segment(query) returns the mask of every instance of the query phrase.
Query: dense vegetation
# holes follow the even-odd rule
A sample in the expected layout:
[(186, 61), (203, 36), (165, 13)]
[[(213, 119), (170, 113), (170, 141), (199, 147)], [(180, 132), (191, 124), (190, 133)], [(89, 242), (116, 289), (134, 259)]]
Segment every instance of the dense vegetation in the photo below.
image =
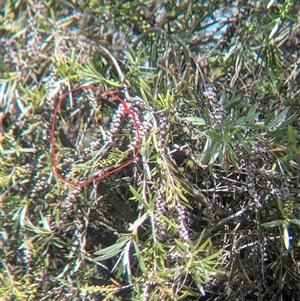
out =
[[(299, 119), (300, 97), (300, 4), (296, 1), (159, 1), (9, 0), (3, 3), (1, 36), (0, 185), (1, 206), (0, 217), (0, 296), (5, 300), (300, 300), (300, 185), (300, 123)], [(66, 93), (77, 86), (93, 86), (114, 94), (108, 94), (89, 87)]]

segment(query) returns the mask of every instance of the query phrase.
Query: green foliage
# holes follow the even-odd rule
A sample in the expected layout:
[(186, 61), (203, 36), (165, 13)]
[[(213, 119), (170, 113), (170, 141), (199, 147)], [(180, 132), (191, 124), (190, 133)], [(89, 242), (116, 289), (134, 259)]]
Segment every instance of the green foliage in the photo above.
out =
[[(272, 300), (280, 295), (282, 300), (296, 298), (299, 287), (300, 166), (299, 79), (299, 4), (294, 1), (264, 1), (236, 5), (218, 1), (19, 1), (9, 0), (2, 8), (2, 15), (0, 113), (0, 293), (3, 300), (193, 300), (242, 300), (247, 299)], [(54, 109), (61, 96), (75, 86), (93, 85), (120, 96), (135, 113), (141, 137), (141, 151), (135, 162), (101, 180), (79, 187), (62, 182), (55, 173), (51, 153), (51, 128)], [(137, 145), (137, 134), (133, 120), (112, 97), (84, 88), (68, 95), (59, 109), (55, 123), (55, 156), (59, 173), (66, 179), (76, 182), (86, 181), (123, 164), (133, 156)]]

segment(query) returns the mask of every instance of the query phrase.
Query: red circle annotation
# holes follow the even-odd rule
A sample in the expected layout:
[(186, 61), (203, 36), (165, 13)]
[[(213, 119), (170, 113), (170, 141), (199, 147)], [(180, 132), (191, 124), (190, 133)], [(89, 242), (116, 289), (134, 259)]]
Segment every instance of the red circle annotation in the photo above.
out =
[[(138, 157), (140, 149), (140, 136), (137, 119), (134, 112), (128, 108), (128, 106), (125, 101), (118, 96), (112, 93), (97, 87), (91, 86), (79, 86), (70, 90), (63, 94), (63, 95), (59, 100), (54, 110), (53, 115), (52, 125), (51, 132), (51, 155), (53, 163), (54, 172), (60, 180), (71, 185), (80, 187), (99, 180), (105, 178), (113, 173), (122, 169), (129, 165)], [(57, 114), (61, 104), (69, 94), (73, 92), (82, 89), (92, 89), (97, 90), (113, 98), (121, 103), (124, 109), (124, 113), (130, 115), (133, 121), (136, 131), (137, 139), (137, 143), (135, 153), (133, 157), (128, 161), (122, 165), (115, 168), (99, 176), (89, 180), (78, 182), (74, 182), (66, 179), (59, 173), (55, 156), (55, 123)]]

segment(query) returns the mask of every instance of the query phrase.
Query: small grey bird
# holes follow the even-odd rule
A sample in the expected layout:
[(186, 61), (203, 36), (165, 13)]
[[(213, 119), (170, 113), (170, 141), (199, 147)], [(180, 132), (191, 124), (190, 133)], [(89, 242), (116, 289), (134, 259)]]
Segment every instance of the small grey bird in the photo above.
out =
[(80, 147), (81, 147), (81, 150), (83, 150), (89, 147), (90, 147), (91, 143), (96, 140), (98, 139), (95, 136), (96, 133), (94, 132), (93, 128), (91, 128), (89, 129), (83, 133), (83, 136)]

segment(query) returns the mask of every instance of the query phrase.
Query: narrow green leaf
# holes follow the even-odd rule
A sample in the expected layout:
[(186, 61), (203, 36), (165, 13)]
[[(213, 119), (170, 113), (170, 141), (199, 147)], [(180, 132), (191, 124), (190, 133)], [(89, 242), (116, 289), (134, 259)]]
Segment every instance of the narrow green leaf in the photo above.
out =
[(270, 129), (271, 128), (277, 128), (277, 127), (283, 120), (286, 116), (289, 110), (289, 106), (287, 107), (269, 124)]
[(147, 95), (150, 95), (151, 93), (151, 89), (147, 83), (140, 77), (139, 80), (139, 85), (142, 92), (143, 90), (145, 94), (146, 91)]
[(200, 160), (201, 163), (206, 164), (210, 161), (211, 155), (209, 151), (209, 150), (205, 152), (201, 155)]
[(167, 269), (165, 269), (161, 271), (157, 272), (157, 274), (158, 276), (167, 277), (169, 278), (171, 274), (176, 274), (176, 276), (180, 276), (184, 274), (185, 271), (183, 267), (181, 266), (179, 267)]
[(72, 1), (60, 0), (56, 0), (57, 3), (71, 8), (74, 9), (75, 9), (72, 3), (70, 2)]
[(134, 251), (135, 249), (135, 254), (137, 258), (140, 270), (141, 270), (143, 274), (144, 273), (146, 272), (146, 268), (144, 262), (143, 257), (141, 256), (139, 248), (136, 242), (134, 241), (133, 240)]
[(133, 186), (129, 185), (129, 188), (131, 192), (138, 202), (142, 204), (146, 207), (149, 205), (143, 200), (143, 199), (139, 193), (137, 192)]
[(295, 113), (288, 118), (288, 119), (281, 123), (278, 127), (278, 129), (283, 129), (288, 125), (295, 121), (299, 116), (299, 114)]
[(202, 295), (205, 296), (205, 292), (203, 287), (201, 281), (200, 277), (196, 274), (193, 274), (193, 279), (197, 287)]
[(231, 46), (224, 58), (225, 63), (231, 56), (231, 55), (235, 53), (236, 52), (234, 52), (237, 47), (237, 45), (235, 42), (234, 45)]
[(200, 117), (196, 117), (188, 116), (189, 117), (185, 117), (184, 119), (191, 122), (195, 125), (206, 125), (206, 123), (204, 119)]
[(133, 50), (131, 48), (130, 51), (125, 51), (125, 56), (128, 61), (130, 64), (130, 65), (134, 65), (135, 63), (135, 61), (133, 57), (130, 52), (131, 51)]
[(292, 223), (300, 226), (300, 220), (298, 219), (290, 219), (291, 224)]
[(218, 152), (214, 152), (211, 156), (209, 163), (208, 161), (208, 165), (209, 165), (213, 164), (220, 155), (220, 153)]
[(27, 205), (24, 206), (19, 210), (19, 214), (18, 223), (21, 228), (24, 227), (25, 217), (26, 217)]
[(273, 220), (275, 221), (268, 222), (261, 224), (261, 226), (266, 227), (274, 227), (278, 226), (283, 225), (284, 221), (282, 220)]
[(211, 119), (209, 111), (208, 106), (205, 106), (204, 112), (205, 120), (208, 125), (211, 125), (212, 121), (211, 123)]
[(245, 118), (245, 122), (247, 123), (251, 122), (255, 119), (260, 115), (260, 112), (255, 112), (257, 113), (254, 113), (250, 115)]
[(138, 228), (148, 217), (148, 213), (145, 213), (144, 215), (140, 217), (131, 225), (130, 226), (128, 230), (128, 231), (132, 231)]
[(72, 261), (71, 263), (66, 264), (63, 270), (60, 274), (55, 277), (55, 279), (59, 279), (64, 277), (65, 273), (71, 268)]
[[(209, 256), (204, 258), (202, 261), (202, 263), (207, 263), (213, 259), (217, 258), (223, 251), (221, 248), (220, 250), (213, 254), (209, 255)], [(215, 264), (215, 263), (216, 262), (212, 263)]]
[(209, 160), (208, 165), (213, 164), (220, 155), (221, 152), (220, 147), (221, 149), (221, 145), (219, 145), (215, 144), (215, 146), (214, 144), (211, 150), (210, 158), (210, 162)]
[(102, 261), (113, 257), (120, 253), (123, 250), (119, 248), (117, 248), (112, 250), (111, 250), (105, 254), (102, 255), (95, 258), (94, 257), (94, 261)]
[(247, 113), (245, 117), (245, 118), (247, 121), (250, 117), (251, 116), (256, 113), (258, 106), (257, 104), (256, 104), (252, 106)]
[(267, 130), (268, 128), (268, 127), (261, 123), (252, 123), (254, 124), (249, 123), (245, 125), (247, 128), (255, 130)]
[(130, 239), (126, 238), (122, 238), (119, 240), (114, 244), (101, 250), (95, 252), (94, 255), (99, 255), (106, 254), (108, 252), (117, 248), (117, 249), (121, 249), (128, 241)]
[(270, 0), (267, 5), (266, 8), (268, 10), (272, 7), (275, 1), (276, 0)]
[(224, 105), (224, 109), (228, 111), (234, 108), (239, 107), (242, 105), (245, 106), (246, 104), (242, 102), (242, 94), (238, 94), (235, 96), (228, 102)]
[(126, 269), (127, 275), (127, 279), (128, 283), (131, 283), (131, 277), (132, 273), (131, 272), (130, 257), (130, 253), (131, 241), (128, 241), (122, 253), (122, 264), (125, 269)]
[(289, 140), (294, 147), (297, 148), (297, 143), (296, 134), (294, 128), (290, 125), (288, 125)]
[(174, 239), (177, 245), (180, 249), (181, 250), (184, 252), (186, 252), (186, 248), (183, 243), (179, 240), (178, 239)]
[(273, 112), (275, 111), (271, 112), (267, 118), (264, 123), (264, 125), (268, 126), (272, 120), (273, 120), (275, 116), (275, 112)]
[(208, 136), (214, 141), (218, 142), (222, 142), (223, 140), (222, 136), (221, 136), (214, 131), (209, 130), (206, 132), (207, 136)]
[(282, 215), (285, 215), (284, 207), (282, 202), (281, 199), (277, 198), (277, 201), (278, 207)]
[(47, 231), (51, 232), (51, 229), (49, 224), (47, 220), (43, 215), (41, 210), (39, 211), (43, 225), (43, 228)]
[(123, 275), (125, 271), (124, 268), (124, 267), (121, 263), (120, 265), (119, 263), (118, 268), (115, 278), (116, 276), (116, 280), (117, 279)]
[(285, 223), (283, 226), (283, 234), (284, 244), (287, 250), (289, 250), (290, 246), (290, 238), (287, 225)]
[[(278, 158), (281, 162), (288, 162), (289, 164), (289, 161), (294, 159), (295, 158), (295, 154), (289, 154), (289, 155)], [(286, 150), (287, 152), (287, 149)]]
[(75, 164), (73, 167), (73, 170), (88, 170), (92, 168), (92, 167), (86, 164), (80, 163), (79, 164)]
[(69, 249), (70, 247), (69, 245), (60, 239), (55, 237), (54, 236), (53, 241), (52, 239), (54, 245), (60, 248), (64, 248)]
[[(227, 98), (227, 94), (225, 89), (223, 89), (220, 96), (219, 102), (220, 104), (224, 104)], [(236, 59), (239, 60), (239, 59), (240, 58)]]
[(202, 242), (202, 246), (201, 244), (200, 246), (197, 250), (197, 252), (199, 252), (205, 249), (210, 242), (210, 238), (206, 239), (206, 240), (203, 244)]
[(250, 148), (245, 142), (245, 141), (242, 136), (239, 132), (236, 132), (235, 134), (238, 139), (241, 143), (244, 148), (249, 155), (253, 154), (252, 153), (251, 149)]
[(193, 247), (194, 252), (196, 250), (197, 250), (203, 238), (204, 234), (206, 230), (207, 229), (203, 229), (199, 237)]
[(77, 259), (73, 262), (72, 266), (72, 270), (71, 268), (70, 275), (71, 275), (77, 272), (81, 266), (82, 261), (81, 259)]
[(95, 252), (94, 255), (101, 255), (93, 260), (98, 261), (104, 260), (114, 256), (121, 252), (123, 247), (129, 240), (130, 239), (126, 238), (117, 243), (113, 245), (103, 249)]
[(270, 41), (272, 39), (274, 35), (277, 31), (279, 27), (280, 20), (281, 19), (277, 20), (269, 36)]
[(26, 248), (31, 245), (32, 242), (36, 239), (40, 238), (40, 235), (36, 235), (28, 239), (23, 243), (21, 244), (17, 250), (22, 250), (20, 249)]

